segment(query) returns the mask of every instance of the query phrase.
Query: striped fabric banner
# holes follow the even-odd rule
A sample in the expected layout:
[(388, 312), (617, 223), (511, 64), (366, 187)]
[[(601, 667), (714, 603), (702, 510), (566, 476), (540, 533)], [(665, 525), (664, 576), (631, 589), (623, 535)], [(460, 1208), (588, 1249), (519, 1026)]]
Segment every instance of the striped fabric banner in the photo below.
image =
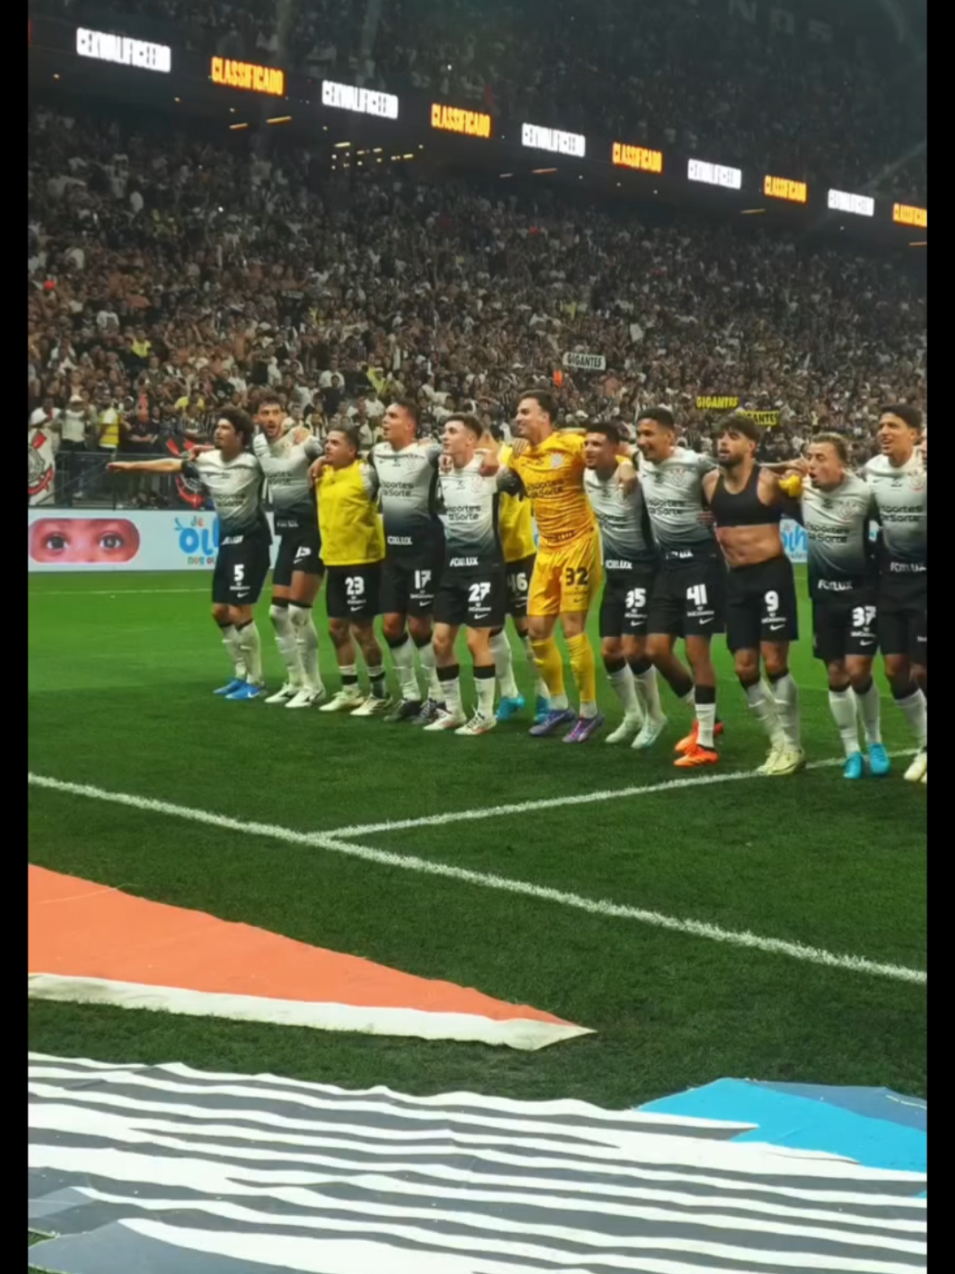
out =
[(753, 1126), (632, 1111), (610, 1112), (576, 1101), (525, 1103), (458, 1092), (420, 1099), (380, 1088), (354, 1092), (265, 1075), (252, 1077), (198, 1072), (181, 1065), (125, 1066), (31, 1055), (29, 1062), (30, 1123), (30, 1229), (57, 1237), (30, 1249), (31, 1264), (61, 1274), (258, 1274), (292, 1270), (318, 1274), (615, 1274), (626, 1271), (644, 1274), (809, 1274), (910, 1274), (926, 1269), (926, 1178), (919, 1174), (869, 1169), (837, 1156), (729, 1140)]

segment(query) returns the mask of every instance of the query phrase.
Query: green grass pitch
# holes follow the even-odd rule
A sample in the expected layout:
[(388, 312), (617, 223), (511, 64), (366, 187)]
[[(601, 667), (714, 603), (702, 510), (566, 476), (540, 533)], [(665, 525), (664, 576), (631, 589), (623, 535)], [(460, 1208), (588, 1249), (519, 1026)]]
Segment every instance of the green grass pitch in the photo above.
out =
[[(925, 987), (579, 911), (556, 904), (50, 791), (30, 788), (30, 861), (157, 900), (199, 909), (556, 1013), (597, 1033), (538, 1053), (252, 1025), (106, 1008), (35, 1003), (30, 1008), (30, 1046), (37, 1051), (125, 1062), (181, 1061), (208, 1069), (285, 1074), (352, 1087), (384, 1084), (413, 1094), (468, 1089), (527, 1099), (573, 1097), (620, 1108), (724, 1076), (888, 1087), (926, 1095)], [(671, 728), (653, 754), (528, 739), (525, 721), (473, 740), (424, 735), (412, 728), (215, 699), (210, 691), (227, 679), (228, 664), (209, 613), (207, 578), (193, 575), (57, 575), (29, 579), (29, 765), (32, 772), (298, 830), (317, 830), (672, 780), (672, 743), (690, 725), (686, 708), (667, 699)], [(848, 785), (835, 765), (779, 780), (747, 779), (534, 813), (370, 835), (370, 846), (871, 960), (923, 969), (926, 956), (926, 788), (904, 784), (899, 759), (891, 778)], [(829, 716), (823, 668), (812, 660), (808, 603), (791, 664), (802, 689), (805, 744), (811, 759), (837, 758), (841, 747)], [(764, 758), (765, 742), (746, 709), (721, 638), (718, 644), (723, 770), (751, 770)], [(910, 747), (902, 716), (886, 698), (883, 723), (890, 751)], [(270, 685), (282, 679), (265, 604), (258, 613)], [(337, 686), (331, 648), (323, 641), (323, 669)], [(604, 684), (600, 689), (611, 724), (620, 714)], [(516, 652), (518, 679), (529, 685), (520, 650)]]

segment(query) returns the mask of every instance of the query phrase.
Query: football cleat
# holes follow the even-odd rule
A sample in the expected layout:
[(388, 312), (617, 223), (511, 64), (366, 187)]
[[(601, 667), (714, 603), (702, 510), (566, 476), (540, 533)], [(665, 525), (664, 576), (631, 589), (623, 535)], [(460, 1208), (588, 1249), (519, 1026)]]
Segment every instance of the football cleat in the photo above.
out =
[(464, 737), (476, 737), (487, 733), (494, 729), (498, 723), (497, 718), (484, 716), (479, 712), (475, 712), (471, 719), (455, 730), (456, 735)]
[(326, 695), (324, 688), (314, 689), (303, 687), (297, 691), (293, 697), (287, 702), (286, 708), (293, 709), (316, 707), (324, 702)]
[(570, 708), (565, 709), (550, 709), (542, 721), (536, 723), (530, 728), (529, 733), (532, 737), (548, 737), (563, 725), (575, 725), (577, 721), (577, 715)]
[(303, 688), (301, 685), (295, 685), (287, 681), (280, 689), (265, 699), (265, 704), (282, 704), (286, 703), (298, 695)]
[(444, 708), (438, 708), (431, 720), (423, 726), (423, 732), (442, 732), (452, 730), (457, 730), (467, 724), (467, 719), (464, 713), (453, 713)]
[(788, 746), (774, 751), (764, 772), (767, 776), (776, 777), (789, 776), (805, 767), (805, 754), (801, 748)]
[(321, 705), (318, 710), (323, 713), (352, 713), (364, 702), (360, 691), (357, 686), (343, 689), (336, 693), (330, 701)]
[(431, 698), (428, 698), (424, 703), (417, 717), (413, 720), (412, 724), (419, 726), (424, 727), (436, 721), (440, 713), (446, 711), (445, 704)]
[(606, 738), (605, 743), (612, 745), (631, 742), (640, 732), (643, 724), (641, 717), (636, 716), (625, 716), (620, 725)]
[(605, 723), (605, 717), (598, 712), (594, 717), (579, 717), (572, 730), (565, 735), (562, 741), (569, 744), (584, 743), (594, 736)]
[(543, 724), (547, 718), (551, 711), (550, 700), (543, 696), (537, 696), (535, 703), (534, 720), (534, 724)]
[(246, 684), (242, 679), (237, 678), (233, 678), (229, 683), (213, 691), (213, 694), (217, 696), (227, 696), (233, 693), (241, 687)]
[(645, 750), (651, 748), (657, 741), (666, 729), (668, 722), (667, 717), (662, 717), (658, 720), (654, 720), (648, 717), (644, 723), (640, 732), (634, 740), (632, 746), (636, 750)]
[(865, 764), (863, 756), (861, 752), (855, 752), (847, 758), (843, 772), (843, 778), (850, 780), (859, 780), (863, 778), (865, 774)]
[(708, 748), (696, 743), (673, 763), (676, 768), (696, 768), (708, 765), (716, 765), (719, 761), (719, 753), (714, 749)]
[(413, 721), (417, 719), (423, 708), (422, 700), (403, 700), (397, 707), (386, 719), (389, 723), (400, 723)]
[(920, 749), (906, 771), (904, 777), (907, 782), (921, 782), (927, 773), (927, 747)]
[(891, 769), (891, 762), (883, 743), (872, 743), (868, 749), (868, 760), (870, 772), (874, 777), (882, 777), (888, 775)]
[(383, 716), (394, 710), (396, 705), (392, 699), (386, 696), (378, 697), (370, 694), (351, 715), (355, 717), (365, 718), (370, 717)]
[[(689, 751), (697, 745), (699, 733), (699, 722), (695, 721), (690, 733), (678, 742), (675, 746), (674, 750), (676, 753), (683, 754)], [(714, 737), (720, 737), (724, 732), (724, 726), (722, 721), (716, 721), (714, 728)]]
[(523, 696), (519, 695), (515, 697), (502, 697), (498, 706), (495, 719), (499, 722), (505, 722), (510, 720), (524, 709), (526, 702)]
[(252, 683), (248, 682), (244, 682), (233, 692), (225, 696), (226, 699), (232, 701), (245, 701), (259, 698), (263, 693), (263, 688)]

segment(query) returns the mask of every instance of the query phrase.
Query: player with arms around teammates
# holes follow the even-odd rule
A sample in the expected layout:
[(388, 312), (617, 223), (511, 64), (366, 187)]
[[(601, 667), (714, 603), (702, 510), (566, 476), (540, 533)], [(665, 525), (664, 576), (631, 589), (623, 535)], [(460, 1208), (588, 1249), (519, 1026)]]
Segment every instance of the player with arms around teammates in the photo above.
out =
[[(714, 738), (723, 731), (716, 712), (716, 681), (711, 652), (712, 637), (724, 631), (725, 573), (711, 526), (707, 524), (703, 476), (716, 468), (713, 459), (677, 445), (675, 418), (669, 408), (659, 407), (642, 412), (637, 422), (637, 447), (640, 453), (640, 481), (661, 563), (653, 585), (648, 621), (648, 654), (679, 700), (695, 705), (696, 721), (689, 735), (676, 744), (677, 768), (694, 768), (719, 762)], [(675, 642), (682, 636), (693, 676), (674, 653)]]
[[(341, 690), (318, 710), (324, 713), (349, 713), (355, 717), (381, 716), (394, 707), (387, 695), (382, 652), (374, 633), (374, 621), (380, 612), (380, 593), (384, 540), (377, 504), (378, 480), (373, 470), (359, 459), (359, 432), (353, 427), (330, 430), (326, 441), (325, 456), (313, 469), (324, 557), (329, 575), (326, 598), (330, 636), (336, 652), (342, 683)], [(365, 698), (359, 688), (355, 644), (357, 640), (366, 664), (371, 693)]]
[[(484, 455), (478, 452), (484, 429), (476, 418), (467, 414), (448, 417), (444, 425), (440, 484), (445, 513), (445, 556), (434, 604), (434, 649), (445, 708), (424, 728), (427, 733), (454, 730), (459, 736), (474, 737), (487, 733), (497, 725), (494, 709), (496, 668), (491, 635), (504, 627), (507, 603), (505, 565), (499, 529), (499, 486), (516, 490), (520, 482), (507, 469), (485, 477)], [(461, 626), (466, 626), (468, 646), (472, 660), (478, 707), (469, 721), (463, 707), (455, 645)]]
[[(516, 473), (531, 504), (539, 535), (539, 546), (530, 585), (528, 613), (535, 662), (547, 686), (551, 711), (529, 731), (533, 737), (547, 737), (566, 724), (572, 727), (564, 737), (564, 743), (584, 743), (604, 724), (596, 703), (596, 673), (594, 653), (585, 630), (588, 614), (601, 582), (601, 555), (596, 521), (583, 487), (585, 441), (579, 435), (556, 430), (557, 402), (549, 391), (526, 391), (519, 400), (515, 423), (520, 442), (501, 451), (500, 464)], [(579, 717), (570, 709), (564, 686), (563, 663), (553, 634), (560, 619), (579, 696)], [(617, 479), (631, 485), (637, 479), (630, 462), (620, 467)]]
[(111, 471), (181, 473), (194, 480), (211, 496), (219, 521), (219, 546), (212, 582), (213, 615), (233, 664), (233, 678), (215, 693), (232, 700), (248, 700), (261, 696), (263, 681), (260, 639), (253, 613), (270, 567), (271, 534), (262, 504), (263, 472), (251, 449), (255, 427), (250, 416), (240, 409), (226, 408), (221, 411), (214, 433), (215, 448), (190, 458), (167, 458), (150, 461), (112, 462), (108, 467)]
[(287, 669), (286, 683), (264, 702), (282, 705), (294, 709), (316, 706), (326, 697), (319, 669), (318, 642), (312, 611), (325, 572), (309, 472), (320, 447), (305, 430), (284, 430), (285, 411), (278, 399), (267, 394), (260, 399), (256, 419), (259, 428), (252, 447), (268, 483), (272, 502), (275, 532), (281, 537), (273, 574), (270, 613), (278, 648)]
[(813, 612), (814, 654), (827, 665), (830, 709), (846, 753), (845, 779), (862, 780), (867, 766), (859, 745), (858, 716), (862, 721), (867, 746), (869, 771), (874, 777), (889, 774), (890, 760), (882, 743), (879, 693), (871, 675), (877, 647), (877, 567), (869, 527), (876, 513), (872, 491), (863, 479), (848, 471), (849, 456), (845, 439), (840, 434), (820, 433), (811, 440), (806, 460), (807, 479), (802, 482), (799, 513), (808, 539), (809, 588)]
[[(720, 423), (717, 450), (719, 469), (703, 475), (703, 489), (714, 519), (716, 537), (728, 568), (726, 587), (727, 644), (735, 662), (735, 670), (752, 713), (763, 726), (770, 740), (770, 753), (760, 772), (770, 776), (791, 775), (806, 764), (800, 738), (798, 689), (789, 669), (789, 644), (798, 639), (798, 608), (793, 567), (786, 553), (779, 525), (784, 512), (794, 513), (775, 473), (757, 462), (756, 453), (761, 437), (760, 426), (743, 414), (733, 414)], [(768, 682), (761, 680), (761, 664)]]
[(623, 440), (614, 422), (588, 424), (585, 442), (585, 489), (599, 525), (605, 582), (599, 618), (602, 655), (608, 678), (624, 709), (623, 723), (606, 739), (610, 745), (630, 741), (637, 750), (651, 747), (666, 727), (659, 696), (656, 671), (646, 654), (648, 611), (657, 562), (641, 486), (625, 487), (617, 478)]
[[(386, 547), (381, 587), (383, 629), (400, 687), (402, 702), (387, 720), (422, 725), (434, 721), (443, 705), (432, 643), (434, 594), (444, 558), (444, 531), (437, 510), (437, 469), (442, 447), (418, 440), (418, 406), (411, 400), (395, 400), (386, 410), (382, 420), (383, 441), (374, 446), (368, 459), (378, 481)], [(428, 681), (428, 698), (423, 701), (414, 662), (415, 648)]]
[(878, 602), (878, 636), (893, 697), (909, 722), (919, 752), (905, 774), (907, 781), (927, 783), (927, 451), (922, 445), (923, 425), (921, 412), (908, 404), (887, 405), (881, 413), (878, 435), (881, 454), (867, 464), (864, 477), (871, 488), (881, 526)]

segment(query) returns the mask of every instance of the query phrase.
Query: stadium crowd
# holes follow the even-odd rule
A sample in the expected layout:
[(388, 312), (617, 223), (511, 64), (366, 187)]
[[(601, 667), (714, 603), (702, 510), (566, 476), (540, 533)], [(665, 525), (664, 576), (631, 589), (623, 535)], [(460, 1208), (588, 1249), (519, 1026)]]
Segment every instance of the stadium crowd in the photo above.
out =
[(134, 125), (64, 117), (39, 108), (30, 122), (28, 288), (29, 411), (32, 425), (46, 422), (76, 449), (155, 451), (167, 440), (207, 441), (221, 406), (247, 404), (263, 387), (281, 393), (291, 418), (305, 420), (319, 436), (343, 416), (359, 422), (369, 446), (389, 395), (413, 395), (425, 405), (425, 427), (436, 432), (450, 409), (474, 409), (490, 423), (508, 421), (521, 386), (551, 382), (567, 350), (604, 356), (605, 372), (561, 372), (565, 420), (603, 415), (631, 423), (641, 407), (665, 401), (675, 407), (691, 446), (706, 447), (713, 414), (696, 408), (698, 396), (736, 395), (746, 407), (780, 412), (780, 426), (767, 434), (767, 458), (785, 458), (818, 426), (848, 433), (864, 458), (881, 403), (895, 399), (925, 405), (925, 299), (918, 280), (889, 258), (807, 248), (781, 234), (700, 224), (644, 225), (630, 212), (577, 207), (544, 190), (531, 199), (458, 183), (417, 184), (407, 177), (317, 173), (308, 153), (292, 149), (261, 158), (169, 132), (167, 122), (146, 116)]
[[(815, 14), (798, 11), (798, 33), (773, 35), (766, 11), (754, 25), (718, 0), (602, 0), (599, 23), (580, 0), (445, 0), (382, 0), (381, 4), (343, 5), (321, 0), (30, 0), (35, 10), (189, 48), (204, 57), (215, 52), (396, 92), (419, 90), (460, 104), (479, 103), (498, 115), (698, 153), (715, 161), (924, 202), (926, 185), (924, 39), (905, 7), (893, 6), (902, 39), (878, 8), (860, 18), (828, 3)], [(823, 18), (834, 36), (829, 44), (810, 37), (810, 17)]]

